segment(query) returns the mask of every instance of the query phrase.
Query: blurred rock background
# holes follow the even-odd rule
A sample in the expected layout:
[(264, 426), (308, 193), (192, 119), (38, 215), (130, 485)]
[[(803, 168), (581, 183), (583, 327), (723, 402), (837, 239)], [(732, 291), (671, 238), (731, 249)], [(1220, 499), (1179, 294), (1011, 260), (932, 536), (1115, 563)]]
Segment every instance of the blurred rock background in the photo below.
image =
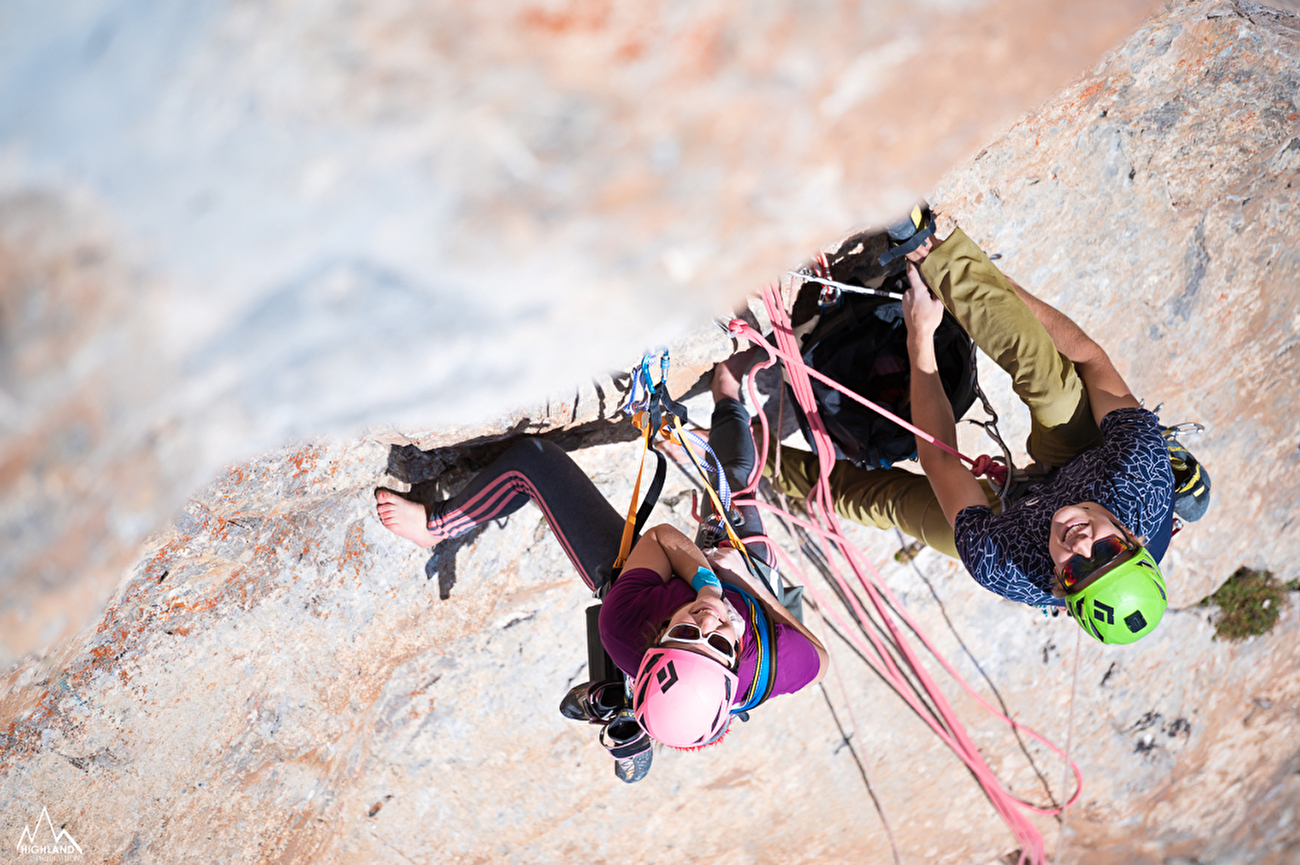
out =
[[(892, 861), (882, 813), (907, 861), (986, 862), (1007, 854), (1010, 836), (952, 758), (832, 639), (843, 684), (777, 701), (714, 754), (661, 754), (646, 783), (615, 787), (604, 752), (553, 708), (583, 672), (582, 593), (533, 510), (427, 555), (394, 541), (371, 516), (370, 489), (405, 456), (451, 482), (506, 434), (557, 430), (615, 503), (627, 500), (635, 452), (608, 426), (620, 385), (603, 371), (629, 367), (647, 346), (673, 342), (677, 394), (732, 347), (707, 321), (851, 229), (887, 219), (924, 192), (1021, 279), (1099, 335), (1138, 394), (1210, 429), (1189, 444), (1214, 472), (1216, 509), (1178, 538), (1168, 560), (1177, 609), (1142, 651), (1083, 646), (1073, 741), (1090, 786), (1066, 825), (1039, 821), (1068, 862), (1296, 862), (1300, 692), (1293, 660), (1300, 620), (1292, 603), (1271, 635), (1240, 644), (1216, 642), (1201, 599), (1243, 562), (1296, 577), (1297, 427), (1297, 25), (1294, 16), (1247, 2), (1042, 4), (948, 0), (921, 4), (220, 4), (10, 4), (0, 20), (0, 618), (6, 677), (0, 823), (6, 844), (47, 805), (96, 861), (510, 861), (679, 859), (669, 834), (701, 861)], [(959, 566), (926, 552), (920, 573), (890, 564), (883, 575), (972, 680), (996, 687), (1013, 713), (1064, 740), (1076, 636), (1068, 624), (975, 590)], [(1010, 787), (1042, 804), (1061, 795), (1059, 764), (988, 721), (971, 721), (974, 734)], [(690, 487), (678, 471), (658, 515), (687, 526)], [(888, 563), (898, 538), (860, 530), (872, 559)], [(997, 405), (1013, 406), (998, 373), (983, 371)], [(1003, 430), (1022, 441), (1024, 419), (1011, 410)], [(1116, 42), (1100, 66), (1060, 89)]]
[(1154, 8), (1151, 0), (1045, 4), (1029, 0), (872, 0), (858, 3), (616, 2), (203, 2), (181, 5), (106, 0), (71, 4), (8, 2), (0, 12), (0, 531), (3, 544), (0, 659), (8, 661), (78, 631), (94, 617), (142, 540), (221, 467), (298, 437), (357, 433), (376, 426), (454, 430), (448, 441), (514, 428), (493, 419), (512, 412), (547, 427), (546, 397), (571, 402), (574, 388), (707, 321), (847, 229), (893, 217), (951, 166), (1092, 62)]

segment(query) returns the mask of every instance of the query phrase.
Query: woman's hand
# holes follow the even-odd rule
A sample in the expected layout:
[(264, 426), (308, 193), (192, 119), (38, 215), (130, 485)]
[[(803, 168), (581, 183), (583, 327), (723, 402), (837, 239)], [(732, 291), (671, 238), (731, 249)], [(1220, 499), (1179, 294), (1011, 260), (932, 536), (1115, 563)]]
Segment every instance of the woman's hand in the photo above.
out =
[(623, 567), (624, 571), (639, 568), (647, 568), (657, 571), (665, 583), (677, 576), (689, 583), (699, 567), (708, 567), (708, 561), (691, 540), (670, 524), (659, 524), (645, 531), (632, 550)]
[(943, 319), (944, 305), (931, 292), (922, 279), (914, 262), (908, 261), (906, 266), (910, 287), (903, 297), (902, 307), (909, 337), (914, 338), (928, 338), (932, 336)]

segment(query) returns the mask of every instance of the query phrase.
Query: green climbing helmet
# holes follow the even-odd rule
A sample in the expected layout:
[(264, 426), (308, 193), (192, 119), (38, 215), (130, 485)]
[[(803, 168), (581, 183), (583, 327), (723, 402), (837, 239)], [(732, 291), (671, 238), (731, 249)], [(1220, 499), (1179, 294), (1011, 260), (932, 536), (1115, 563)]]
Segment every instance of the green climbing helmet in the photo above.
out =
[[(1126, 644), (1135, 642), (1153, 631), (1160, 621), (1167, 606), (1166, 584), (1154, 558), (1146, 548), (1120, 539), (1124, 548), (1105, 563), (1072, 580), (1072, 563), (1067, 565), (1061, 581), (1066, 587), (1066, 601), (1075, 620), (1088, 634), (1104, 644)], [(1086, 568), (1090, 561), (1076, 556)], [(1099, 543), (1094, 545), (1093, 557), (1097, 556)]]

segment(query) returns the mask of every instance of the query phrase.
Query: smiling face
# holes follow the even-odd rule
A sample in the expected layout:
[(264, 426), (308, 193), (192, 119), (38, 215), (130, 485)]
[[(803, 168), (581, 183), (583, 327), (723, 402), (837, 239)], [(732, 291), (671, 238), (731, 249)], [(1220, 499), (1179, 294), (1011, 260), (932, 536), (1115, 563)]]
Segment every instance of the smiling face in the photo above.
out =
[[(702, 597), (693, 600), (677, 609), (670, 618), (668, 628), (681, 623), (694, 623), (705, 637), (715, 633), (721, 635), (734, 645), (739, 644), (738, 635), (729, 618), (726, 606), (722, 600), (709, 597)], [(708, 648), (707, 644), (695, 643), (684, 643), (673, 640), (662, 640), (661, 645), (672, 648), (688, 650), (723, 663), (722, 658)]]
[(1054, 571), (1058, 578), (1064, 566), (1074, 555), (1091, 556), (1093, 543), (1103, 538), (1116, 536), (1134, 540), (1132, 534), (1122, 527), (1113, 513), (1100, 504), (1088, 502), (1064, 507), (1055, 512), (1052, 518), (1050, 530), (1049, 551), (1054, 564)]

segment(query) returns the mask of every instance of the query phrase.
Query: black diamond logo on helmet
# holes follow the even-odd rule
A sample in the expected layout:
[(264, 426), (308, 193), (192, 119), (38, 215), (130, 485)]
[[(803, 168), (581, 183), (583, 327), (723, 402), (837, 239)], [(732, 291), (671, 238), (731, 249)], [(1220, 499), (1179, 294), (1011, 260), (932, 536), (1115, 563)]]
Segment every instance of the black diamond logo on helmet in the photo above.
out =
[(675, 662), (671, 660), (656, 673), (656, 680), (660, 685), (662, 694), (678, 682), (678, 675), (675, 668)]

